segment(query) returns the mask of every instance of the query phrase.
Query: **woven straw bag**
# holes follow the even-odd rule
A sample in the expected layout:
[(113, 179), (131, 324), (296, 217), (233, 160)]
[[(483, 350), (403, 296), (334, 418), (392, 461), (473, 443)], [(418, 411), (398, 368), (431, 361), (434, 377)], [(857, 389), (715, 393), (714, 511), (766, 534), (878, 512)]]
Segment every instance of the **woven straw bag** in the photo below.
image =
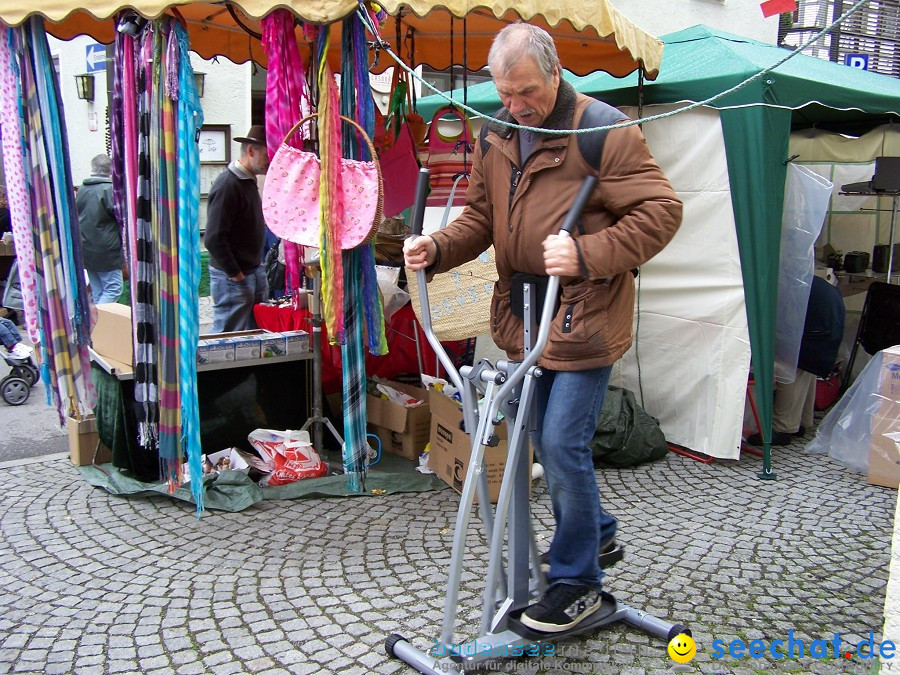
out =
[[(436, 274), (428, 285), (428, 292), (433, 330), (438, 339), (446, 341), (459, 340), (490, 334), (490, 309), (495, 283), (498, 278), (495, 261), (494, 247), (490, 247), (476, 258), (448, 272)], [(414, 311), (421, 324), (422, 318), (417, 279), (417, 275), (408, 274), (408, 287)], [(444, 213), (440, 229), (445, 227), (459, 178), (454, 183)]]

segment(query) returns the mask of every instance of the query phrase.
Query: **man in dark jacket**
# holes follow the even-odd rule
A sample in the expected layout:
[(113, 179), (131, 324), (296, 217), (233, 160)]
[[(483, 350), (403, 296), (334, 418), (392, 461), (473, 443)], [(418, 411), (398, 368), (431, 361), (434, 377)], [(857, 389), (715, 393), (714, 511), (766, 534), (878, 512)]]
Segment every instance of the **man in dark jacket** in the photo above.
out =
[[(803, 436), (813, 423), (817, 377), (827, 378), (834, 369), (843, 336), (846, 311), (843, 297), (837, 288), (822, 278), (813, 276), (799, 352), (797, 369), (794, 381), (790, 383), (776, 383), (773, 404), (773, 416), (771, 446), (787, 446), (794, 436)], [(757, 433), (749, 436), (747, 440), (752, 445), (763, 446), (762, 437)]]
[[(589, 445), (614, 364), (631, 346), (634, 299), (633, 269), (650, 259), (668, 243), (681, 223), (682, 204), (658, 165), (654, 161), (637, 126), (587, 134), (545, 134), (491, 122), (476, 144), (465, 210), (450, 226), (431, 235), (407, 240), (403, 250), (408, 269), (446, 272), (494, 245), (498, 276), (491, 306), (492, 339), (514, 362), (523, 359), (523, 320), (513, 312), (511, 286), (515, 273), (561, 277), (560, 307), (551, 325), (548, 343), (539, 362), (543, 375), (534, 382), (537, 390), (535, 450), (545, 471), (557, 527), (549, 551), (549, 586), (542, 599), (522, 613), (521, 622), (533, 630), (552, 633), (569, 630), (600, 608), (602, 579), (597, 553), (614, 543), (616, 520), (602, 509)], [(494, 118), (512, 124), (557, 131), (600, 127), (628, 119), (616, 109), (578, 93), (561, 78), (562, 70), (552, 38), (543, 29), (520, 23), (506, 27), (496, 36), (487, 59), (504, 108)], [(561, 223), (588, 173), (598, 177), (573, 238), (557, 236)]]
[(123, 290), (123, 249), (121, 228), (115, 216), (111, 179), (110, 175), (111, 161), (106, 154), (94, 156), (91, 162), (92, 175), (83, 182), (76, 195), (76, 201), (79, 223), (83, 263), (88, 275), (92, 299), (95, 304), (118, 302)]
[(266, 230), (256, 177), (265, 174), (269, 165), (264, 126), (254, 124), (245, 137), (237, 137), (233, 140), (241, 142), (241, 155), (215, 181), (208, 194), (207, 219), (204, 243), (209, 253), (210, 289), (213, 301), (213, 333), (240, 331), (257, 327), (253, 314), (253, 306), (268, 299), (268, 284), (264, 268), (261, 263)]

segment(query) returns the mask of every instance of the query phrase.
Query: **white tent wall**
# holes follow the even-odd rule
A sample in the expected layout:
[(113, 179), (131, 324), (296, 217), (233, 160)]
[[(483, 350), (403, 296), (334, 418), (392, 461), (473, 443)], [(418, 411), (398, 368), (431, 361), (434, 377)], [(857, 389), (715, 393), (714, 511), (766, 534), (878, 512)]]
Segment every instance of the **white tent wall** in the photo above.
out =
[[(875, 158), (879, 156), (900, 156), (900, 127), (885, 124), (857, 138), (815, 129), (799, 131), (791, 134), (789, 144), (789, 156), (798, 155), (794, 162), (805, 165), (834, 184), (824, 226), (816, 245), (818, 249), (828, 244), (839, 252), (864, 251), (871, 255), (875, 244), (888, 244), (892, 203), (891, 199), (868, 196), (840, 195), (841, 186), (848, 183), (868, 181), (872, 178)], [(865, 295), (865, 279), (858, 277), (848, 277), (841, 283), (848, 311), (841, 354), (846, 358), (854, 340)], [(869, 358), (859, 349), (854, 368), (855, 374), (862, 370)], [(900, 243), (900, 230), (895, 235), (896, 241)], [(900, 264), (895, 259), (895, 272)]]
[[(685, 204), (682, 226), (666, 248), (641, 268), (635, 325), (636, 342), (617, 367), (611, 383), (633, 390), (644, 408), (659, 421), (668, 441), (717, 458), (733, 459), (739, 456), (747, 380), (751, 354), (740, 259), (732, 206), (723, 134), (717, 110), (701, 108), (642, 125), (650, 149)], [(644, 117), (674, 110), (678, 106), (647, 106), (643, 111)], [(623, 108), (630, 117), (637, 118), (637, 109)]]

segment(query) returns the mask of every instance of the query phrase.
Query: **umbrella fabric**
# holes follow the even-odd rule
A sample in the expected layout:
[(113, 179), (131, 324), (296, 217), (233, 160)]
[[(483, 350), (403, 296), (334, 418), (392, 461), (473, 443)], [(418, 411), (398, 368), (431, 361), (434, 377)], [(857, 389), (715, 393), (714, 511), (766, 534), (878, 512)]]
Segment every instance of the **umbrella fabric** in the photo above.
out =
[(61, 106), (56, 75), (52, 65), (42, 19), (32, 17), (24, 27), (11, 30), (24, 97), (24, 168), (25, 188), (31, 199), (31, 228), (39, 245), (34, 261), (41, 345), (42, 377), (48, 390), (48, 402), (55, 404), (61, 425), (68, 416), (85, 416), (93, 407), (97, 396), (90, 375), (88, 344), (90, 333), (88, 303), (80, 256), (79, 230), (75, 210), (65, 131), (61, 121)]
[[(406, 35), (408, 29), (415, 34), (415, 63), (443, 70), (460, 63), (465, 48), (467, 68), (474, 71), (484, 67), (491, 39), (505, 25), (517, 20), (524, 20), (546, 29), (554, 35), (562, 61), (574, 72), (584, 74), (600, 69), (619, 77), (633, 71), (642, 62), (650, 80), (654, 78), (662, 56), (662, 45), (653, 37), (635, 25), (609, 0), (502, 0), (489, 3), (468, 0), (384, 0), (378, 4), (389, 14), (382, 29), (385, 36)], [(50, 32), (64, 41), (86, 33), (102, 43), (112, 43), (116, 31), (114, 22), (107, 19), (122, 8), (121, 0), (85, 0), (75, 5), (49, 0), (37, 0), (27, 3), (16, 0), (0, 0), (0, 17), (9, 25), (16, 25), (31, 12), (39, 12), (52, 21)], [(247, 39), (233, 17), (216, 2), (183, 2), (177, 6), (188, 25), (193, 50), (206, 60), (221, 54), (238, 64), (251, 59), (265, 67), (267, 57), (258, 41)], [(354, 13), (359, 6), (358, 0), (286, 0), (278, 4), (290, 10), (303, 21), (319, 25), (334, 22), (332, 35), (336, 45), (341, 27), (340, 20)], [(259, 18), (269, 13), (274, 5), (268, 0), (236, 0), (230, 4), (243, 25), (259, 33)], [(147, 17), (158, 17), (172, 4), (171, 0), (133, 0), (128, 5)], [(373, 72), (381, 72), (394, 65), (393, 60), (374, 50), (371, 54)], [(333, 69), (337, 69), (340, 56), (336, 48), (330, 56)], [(466, 17), (466, 31), (462, 30), (462, 17)], [(400, 53), (400, 45), (394, 44), (394, 53)]]
[(12, 34), (5, 26), (0, 25), (0, 92), (0, 131), (2, 135), (2, 153), (8, 202), (18, 263), (18, 270), (25, 313), (25, 326), (31, 341), (37, 345), (40, 341), (35, 283), (35, 267), (34, 244), (31, 227), (31, 207), (25, 188), (25, 178), (23, 162), (23, 143), (24, 133), (20, 115), (19, 102), (22, 98), (17, 69), (11, 58), (9, 44)]

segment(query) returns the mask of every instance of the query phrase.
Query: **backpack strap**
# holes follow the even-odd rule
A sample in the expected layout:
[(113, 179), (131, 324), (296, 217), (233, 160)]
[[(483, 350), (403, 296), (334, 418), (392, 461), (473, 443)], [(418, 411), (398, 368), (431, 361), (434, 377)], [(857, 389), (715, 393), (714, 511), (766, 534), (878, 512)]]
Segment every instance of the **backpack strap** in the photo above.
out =
[[(618, 110), (596, 99), (589, 104), (580, 118), (578, 128), (583, 129), (606, 126), (629, 119)], [(582, 156), (591, 167), (599, 170), (604, 144), (610, 130), (603, 130), (577, 135), (577, 143)]]

